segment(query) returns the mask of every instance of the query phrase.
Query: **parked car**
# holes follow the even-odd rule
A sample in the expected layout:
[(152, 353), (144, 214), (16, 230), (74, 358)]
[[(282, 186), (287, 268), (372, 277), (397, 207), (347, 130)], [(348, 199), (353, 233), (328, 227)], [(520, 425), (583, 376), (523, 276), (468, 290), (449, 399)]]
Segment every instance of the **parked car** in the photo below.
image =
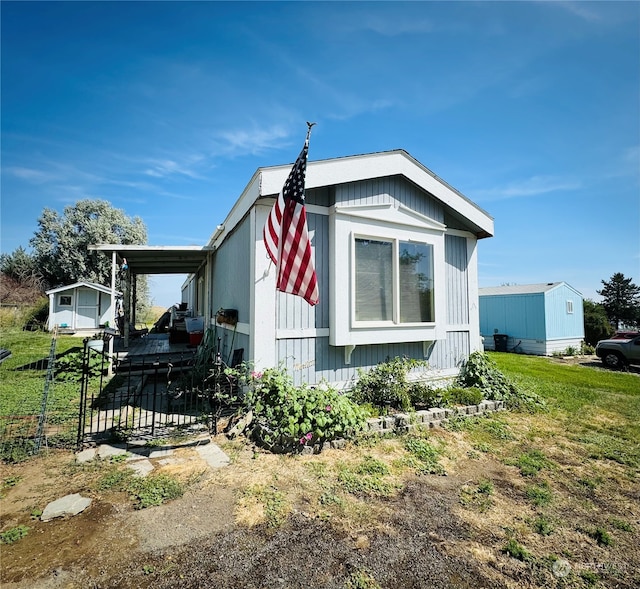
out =
[(604, 365), (613, 368), (621, 368), (627, 365), (632, 364), (640, 365), (640, 335), (629, 339), (612, 339), (602, 340), (597, 343), (595, 353), (602, 361)]
[(636, 331), (618, 331), (608, 339), (631, 339), (639, 335), (640, 335), (640, 332)]

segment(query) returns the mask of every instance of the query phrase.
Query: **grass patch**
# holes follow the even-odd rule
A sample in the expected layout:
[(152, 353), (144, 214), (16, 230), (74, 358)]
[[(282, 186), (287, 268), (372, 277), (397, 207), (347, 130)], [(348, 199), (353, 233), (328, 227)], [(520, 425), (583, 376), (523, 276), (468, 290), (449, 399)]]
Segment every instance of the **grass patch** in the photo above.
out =
[(260, 484), (248, 487), (244, 492), (245, 503), (256, 503), (262, 506), (263, 517), (267, 527), (273, 529), (278, 528), (285, 522), (290, 510), (290, 506), (285, 493), (273, 487)]
[(503, 547), (501, 551), (511, 557), (524, 562), (528, 562), (533, 560), (532, 554), (527, 550), (519, 543), (514, 539), (509, 539)]
[(463, 506), (476, 509), (483, 512), (489, 509), (493, 503), (491, 497), (494, 492), (494, 487), (492, 482), (486, 479), (481, 481), (476, 485), (464, 485), (461, 490), (460, 495), (460, 502)]
[(545, 506), (551, 503), (553, 496), (551, 489), (546, 481), (540, 484), (528, 486), (525, 490), (525, 494), (527, 498), (534, 506), (539, 507)]
[(442, 454), (442, 449), (437, 448), (424, 438), (414, 437), (409, 437), (404, 442), (404, 448), (409, 453), (409, 457), (403, 462), (409, 467), (414, 469), (418, 474), (446, 474), (443, 466), (439, 464), (439, 460)]
[(601, 526), (596, 526), (587, 530), (586, 529), (586, 534), (597, 542), (597, 545), (607, 547), (612, 546), (614, 543), (613, 539), (606, 529)]
[(532, 523), (532, 527), (535, 532), (543, 536), (548, 536), (552, 534), (555, 529), (555, 525), (553, 523), (547, 516), (541, 515), (536, 518)]
[(551, 463), (540, 450), (535, 449), (522, 454), (516, 459), (515, 464), (519, 468), (522, 475), (528, 477), (536, 475), (542, 470), (549, 467)]

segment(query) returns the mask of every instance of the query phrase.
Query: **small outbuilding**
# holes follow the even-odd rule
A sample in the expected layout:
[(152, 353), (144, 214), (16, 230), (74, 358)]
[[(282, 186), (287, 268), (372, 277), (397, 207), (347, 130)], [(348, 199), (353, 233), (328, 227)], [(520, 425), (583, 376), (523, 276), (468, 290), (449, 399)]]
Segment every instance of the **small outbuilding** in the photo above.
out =
[[(48, 328), (51, 332), (55, 327), (76, 331), (83, 330), (93, 330), (108, 323), (115, 316), (114, 309), (115, 301), (111, 289), (105, 286), (88, 282), (77, 282), (77, 283), (52, 289), (46, 292), (49, 297), (49, 315)], [(121, 295), (120, 291), (115, 291), (116, 297)]]
[(480, 332), (487, 350), (514, 351), (536, 355), (551, 355), (572, 348), (579, 350), (584, 339), (583, 295), (565, 282), (551, 282), (541, 284), (519, 285), (479, 288), (479, 299)]

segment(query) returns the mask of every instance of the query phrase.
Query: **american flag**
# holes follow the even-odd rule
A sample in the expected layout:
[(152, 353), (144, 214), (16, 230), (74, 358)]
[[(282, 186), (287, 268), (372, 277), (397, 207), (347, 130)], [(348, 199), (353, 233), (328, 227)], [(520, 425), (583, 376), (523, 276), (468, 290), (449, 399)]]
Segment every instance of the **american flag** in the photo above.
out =
[(320, 301), (316, 275), (311, 253), (311, 244), (309, 239), (304, 201), (305, 179), (309, 139), (309, 131), (304, 145), (273, 207), (263, 230), (264, 241), (268, 253), (277, 268), (276, 287), (279, 291), (301, 296), (311, 305), (315, 305)]

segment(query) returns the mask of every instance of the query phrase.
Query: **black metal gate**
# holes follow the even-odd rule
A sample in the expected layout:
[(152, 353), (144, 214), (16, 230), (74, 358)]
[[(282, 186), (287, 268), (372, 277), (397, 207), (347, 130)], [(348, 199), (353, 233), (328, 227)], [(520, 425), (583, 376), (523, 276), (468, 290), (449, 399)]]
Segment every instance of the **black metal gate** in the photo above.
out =
[(235, 380), (226, 374), (219, 354), (205, 348), (196, 351), (150, 356), (128, 356), (121, 360), (114, 359), (112, 378), (106, 375), (110, 360), (106, 352), (107, 342), (95, 344), (103, 340), (85, 340), (84, 345), (77, 443), (81, 445), (107, 439), (119, 441), (147, 440), (203, 431), (217, 433), (217, 424), (223, 408), (235, 402)]

